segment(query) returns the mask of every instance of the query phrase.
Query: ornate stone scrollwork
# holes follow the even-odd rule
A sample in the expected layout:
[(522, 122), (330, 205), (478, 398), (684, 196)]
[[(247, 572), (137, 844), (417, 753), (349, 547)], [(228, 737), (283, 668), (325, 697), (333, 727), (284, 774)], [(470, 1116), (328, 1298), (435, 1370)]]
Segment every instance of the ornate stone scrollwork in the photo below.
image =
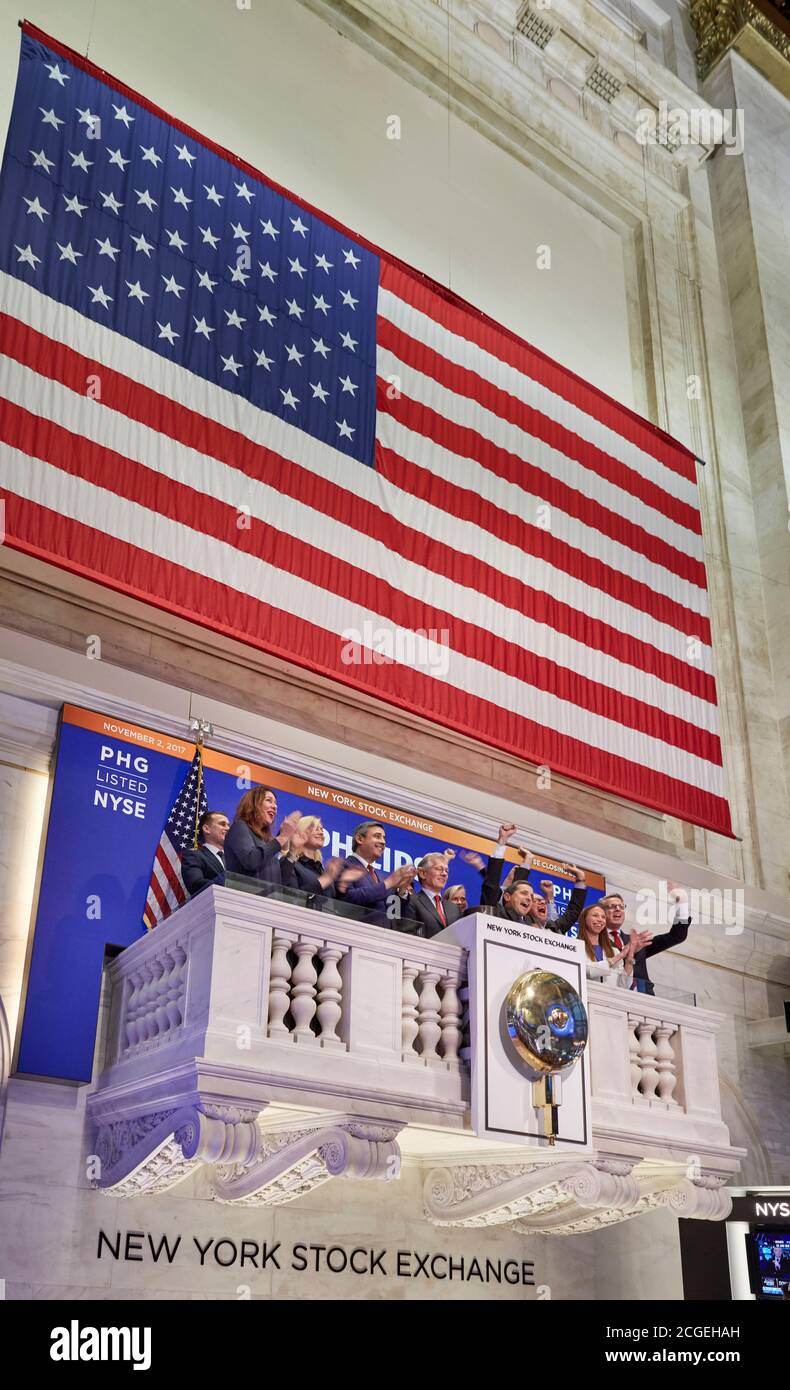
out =
[(732, 1209), (732, 1199), (728, 1192), (723, 1189), (724, 1179), (703, 1175), (699, 1180), (684, 1179), (667, 1193), (666, 1204), (677, 1217), (707, 1220), (725, 1220)]
[(248, 1162), (255, 1153), (259, 1139), (259, 1132), (254, 1121), (256, 1111), (244, 1112), (253, 1117), (229, 1120), (206, 1114), (192, 1106), (180, 1109), (164, 1110), (112, 1122), (100, 1127), (94, 1150), (99, 1161), (99, 1172), (93, 1183), (100, 1190), (122, 1196), (131, 1196), (164, 1191), (181, 1181), (200, 1164), (219, 1162)]
[(333, 1177), (373, 1180), (395, 1179), (400, 1173), (400, 1151), (395, 1140), (400, 1128), (348, 1121), (331, 1126), (317, 1126), (260, 1136), (255, 1154), (247, 1162), (217, 1165), (213, 1194), (215, 1200), (248, 1206), (281, 1205), (295, 1200)]
[(508, 1223), (523, 1217), (532, 1217), (545, 1210), (552, 1210), (572, 1200), (563, 1190), (564, 1181), (579, 1170), (579, 1165), (572, 1162), (534, 1165), (528, 1164), (460, 1165), (430, 1170), (426, 1178), (423, 1196), (426, 1217), (433, 1225), (479, 1227)]
[(676, 1215), (701, 1219), (725, 1219), (731, 1204), (728, 1195), (719, 1189), (726, 1179), (709, 1173), (692, 1180), (671, 1175), (634, 1173), (635, 1160), (603, 1155), (586, 1161), (569, 1160), (531, 1165), (465, 1165), (433, 1169), (427, 1175), (424, 1187), (425, 1216), (435, 1225), (475, 1227), (509, 1223), (518, 1233), (573, 1234), (601, 1228), (633, 1217), (660, 1206), (669, 1207)]

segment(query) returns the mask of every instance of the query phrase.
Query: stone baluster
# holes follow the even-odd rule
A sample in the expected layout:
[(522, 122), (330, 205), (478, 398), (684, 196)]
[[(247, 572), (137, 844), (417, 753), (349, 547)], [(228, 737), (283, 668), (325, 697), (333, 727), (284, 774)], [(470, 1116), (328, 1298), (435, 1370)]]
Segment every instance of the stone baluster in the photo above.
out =
[(656, 1026), (656, 1044), (655, 1065), (658, 1072), (657, 1092), (660, 1100), (668, 1104), (676, 1104), (673, 1099), (673, 1093), (678, 1081), (674, 1050), (671, 1044), (670, 1040), (677, 1030), (675, 1024), (661, 1023)]
[(441, 1036), (441, 1053), (445, 1063), (455, 1068), (459, 1067), (459, 1049), (462, 1041), (460, 1004), (458, 994), (461, 978), (458, 972), (450, 972), (442, 978), (442, 994), (440, 1010)]
[(471, 1058), (471, 1046), (469, 1004), (469, 985), (464, 985), (458, 992), (461, 1011), (461, 1031), (462, 1035), (460, 1051), (460, 1058), (464, 1061), (469, 1062)]
[(659, 1073), (655, 1065), (656, 1049), (656, 1044), (653, 1038), (655, 1027), (654, 1022), (642, 1020), (637, 1027), (639, 1042), (639, 1056), (641, 1068), (641, 1076), (639, 1086), (640, 1093), (647, 1099), (653, 1099), (656, 1093), (656, 1089), (659, 1078)]
[(149, 960), (143, 964), (141, 973), (143, 982), (138, 999), (137, 1027), (139, 1040), (145, 1042), (150, 1038), (152, 1030), (152, 1022), (150, 1012), (150, 1004), (155, 977)]
[(176, 944), (170, 948), (170, 954), (173, 960), (173, 969), (169, 979), (168, 997), (166, 1003), (167, 1013), (171, 1028), (176, 1028), (180, 1026), (183, 1020), (183, 1000), (185, 988), (185, 974), (187, 955), (182, 945)]
[(342, 979), (338, 969), (338, 963), (346, 948), (326, 941), (317, 951), (322, 964), (318, 982), (317, 1005), (316, 1013), (320, 1027), (320, 1041), (323, 1046), (344, 1047), (343, 1040), (337, 1036), (336, 1028), (342, 1016)]
[(420, 970), (420, 966), (404, 960), (403, 965), (402, 1004), (402, 1055), (404, 1060), (417, 1061), (418, 1057), (414, 1046), (418, 1031), (418, 995), (414, 985), (414, 981)]
[(640, 1045), (637, 1030), (640, 1021), (636, 1016), (628, 1014), (628, 1042), (630, 1061), (630, 1072), (633, 1095), (639, 1094), (639, 1085), (641, 1078)]
[(295, 1023), (294, 1034), (295, 1041), (315, 1043), (318, 1039), (309, 1025), (316, 1013), (316, 985), (318, 976), (313, 963), (313, 957), (316, 951), (316, 941), (307, 941), (300, 939), (294, 943), (294, 950), (298, 958), (292, 977), (291, 1002), (291, 1012)]
[(438, 970), (430, 968), (420, 972), (421, 987), (418, 1006), (418, 1029), (421, 1057), (424, 1063), (433, 1064), (440, 1062), (437, 1051), (437, 1046), (441, 1038), (442, 1032), (440, 1021), (440, 1001), (437, 989), (440, 974)]
[(139, 1040), (137, 1028), (137, 1008), (142, 979), (142, 972), (138, 969), (131, 974), (128, 981), (128, 991), (126, 1000), (125, 1021), (126, 1046), (124, 1050), (128, 1050), (136, 1046)]
[(293, 939), (289, 936), (276, 930), (273, 934), (272, 954), (270, 972), (268, 1035), (283, 1038), (289, 1036), (289, 1030), (284, 1021), (290, 1002), (291, 965), (288, 959), (288, 953)]
[(165, 951), (152, 962), (155, 979), (152, 1001), (152, 1017), (153, 1035), (159, 1037), (168, 1032), (169, 1024), (166, 1006), (169, 989), (168, 977), (173, 964), (166, 950)]

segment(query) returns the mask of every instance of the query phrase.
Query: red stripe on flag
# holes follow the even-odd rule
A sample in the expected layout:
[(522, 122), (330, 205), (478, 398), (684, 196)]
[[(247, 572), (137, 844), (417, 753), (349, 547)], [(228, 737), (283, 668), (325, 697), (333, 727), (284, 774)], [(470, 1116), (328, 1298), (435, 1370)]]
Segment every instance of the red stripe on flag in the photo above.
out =
[(380, 283), (384, 288), (460, 337), (476, 344), (572, 404), (659, 461), (665, 466), (690, 481), (696, 481), (696, 460), (693, 452), (635, 413), (606, 395), (507, 330), (480, 315), (449, 292), (387, 259), (381, 264)]
[[(390, 351), (405, 365), (413, 368), (463, 398), (476, 401), (485, 409), (576, 462), (589, 471), (622, 490), (687, 530), (701, 536), (701, 522), (698, 510), (674, 496), (570, 429), (469, 369), (459, 366), (405, 332), (380, 314), (377, 323), (377, 344)], [(537, 494), (544, 497), (546, 484), (553, 481), (552, 476), (536, 466), (534, 470), (538, 478)]]
[(518, 455), (497, 446), (476, 431), (457, 424), (401, 391), (390, 395), (387, 381), (379, 378), (377, 384), (377, 410), (392, 417), (417, 434), (427, 438), (460, 458), (473, 460), (496, 476), (540, 500), (554, 505), (566, 515), (574, 517), (586, 527), (595, 530), (704, 591), (707, 582), (704, 565), (692, 557), (674, 549), (661, 539), (540, 469)]
[(10, 496), (7, 502), (7, 544), (93, 580), (99, 563), (104, 583), (133, 597), (316, 672), (458, 732), (475, 740), (479, 739), (527, 761), (549, 766), (553, 771), (724, 834), (732, 835), (727, 800), (676, 778), (579, 742), (401, 665), (368, 665), (364, 680), (354, 676), (342, 659), (343, 642), (317, 625), (301, 620), (204, 578), (47, 509)]
[[(393, 527), (391, 518), (372, 505), (226, 427), (216, 423), (41, 334), (8, 315), (0, 314), (0, 349), (19, 362), (75, 391), (83, 400), (86, 376), (101, 370), (103, 405), (158, 431), (201, 454), (206, 453), (247, 474), (281, 489), (392, 547)], [(483, 500), (473, 491), (449, 484), (378, 445), (377, 469), (400, 489), (440, 510), (472, 523), (579, 580), (709, 646), (711, 637), (709, 620), (597, 560), (547, 535), (545, 531)], [(659, 652), (651, 665), (651, 645), (618, 633), (614, 654), (633, 643), (634, 665), (659, 675), (659, 663), (673, 662), (669, 681), (706, 699), (716, 699), (712, 678)], [(531, 603), (516, 593), (512, 606), (528, 615), (546, 603), (546, 596), (538, 589)], [(570, 609), (575, 626), (583, 625), (586, 645), (596, 646), (595, 621)], [(442, 573), (468, 585), (468, 572), (459, 576), (457, 558)], [(400, 525), (397, 529), (397, 547), (413, 534)], [(447, 562), (458, 553), (446, 547)], [(501, 583), (497, 571), (492, 571), (496, 584)]]
[(424, 603), (347, 562), (253, 517), (240, 533), (235, 508), (185, 484), (178, 483), (9, 402), (0, 423), (0, 434), (6, 443), (25, 453), (160, 515), (169, 517), (197, 534), (208, 535), (341, 597), (364, 592), (365, 607), (406, 629), (447, 632), (448, 647), (533, 687), (712, 762), (721, 763), (720, 740), (708, 731), (607, 686), (576, 674), (565, 666), (534, 654), (434, 605)]
[(173, 867), (160, 839), (155, 857), (179, 905), (183, 904), (187, 900), (183, 885)]
[(159, 908), (159, 921), (169, 915), (172, 909), (155, 874), (152, 870), (149, 886), (149, 892), (153, 893)]
[(706, 647), (711, 645), (710, 623), (708, 619), (582, 551), (557, 541), (549, 533), (519, 517), (514, 517), (469, 489), (446, 483), (427, 470), (378, 445), (376, 463), (377, 471), (396, 485), (435, 507), (470, 522), (494, 536), (544, 561), (551, 566), (633, 608), (645, 613), (686, 636), (698, 638)]

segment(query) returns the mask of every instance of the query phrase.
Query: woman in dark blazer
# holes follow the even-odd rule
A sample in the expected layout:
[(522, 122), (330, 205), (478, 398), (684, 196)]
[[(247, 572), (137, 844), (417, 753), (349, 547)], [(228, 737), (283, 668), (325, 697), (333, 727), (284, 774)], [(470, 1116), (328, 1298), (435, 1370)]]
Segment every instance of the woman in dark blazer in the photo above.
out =
[(301, 817), (301, 810), (293, 811), (283, 822), (277, 835), (271, 834), (277, 811), (276, 794), (269, 788), (258, 786), (246, 792), (237, 807), (234, 821), (226, 836), (224, 847), (226, 871), (279, 885), (283, 882), (280, 857), (288, 848), (293, 829)]
[(315, 897), (332, 899), (335, 895), (335, 884), (339, 878), (342, 887), (363, 874), (363, 869), (344, 869), (344, 861), (340, 858), (331, 858), (324, 867), (322, 852), (325, 839), (324, 827), (319, 817), (311, 815), (301, 817), (291, 834), (288, 853), (280, 862), (283, 882)]

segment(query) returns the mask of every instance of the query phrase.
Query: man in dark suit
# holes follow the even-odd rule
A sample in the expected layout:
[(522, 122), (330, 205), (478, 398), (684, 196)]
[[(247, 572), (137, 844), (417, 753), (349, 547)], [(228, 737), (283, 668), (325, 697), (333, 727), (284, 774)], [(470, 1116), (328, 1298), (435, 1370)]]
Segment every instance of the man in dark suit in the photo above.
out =
[(352, 854), (344, 861), (344, 868), (351, 869), (364, 868), (364, 873), (342, 891), (338, 897), (365, 909), (366, 920), (375, 924), (411, 932), (415, 930), (415, 921), (409, 905), (410, 890), (415, 874), (414, 865), (409, 863), (386, 875), (375, 867), (375, 861), (382, 858), (386, 845), (386, 834), (384, 826), (377, 822), (368, 821), (357, 826), (352, 837)]
[(443, 897), (449, 873), (448, 855), (440, 852), (431, 852), (420, 860), (417, 871), (419, 891), (412, 893), (409, 902), (417, 924), (415, 934), (429, 939), (456, 921), (463, 915), (461, 907), (456, 903)]
[[(669, 931), (660, 934), (634, 956), (634, 988), (639, 992), (654, 995), (654, 986), (648, 974), (647, 959), (686, 941), (691, 921), (686, 890), (676, 885), (669, 885), (669, 892), (675, 900), (674, 922)], [(625, 918), (625, 906), (623, 898), (618, 893), (611, 893), (599, 902), (605, 912), (610, 936), (615, 944), (627, 945), (628, 933), (623, 930)]]
[(199, 848), (184, 850), (181, 856), (181, 873), (184, 885), (192, 898), (212, 883), (222, 884), (224, 880), (225, 866), (223, 847), (226, 835), (231, 825), (226, 814), (208, 811), (200, 819), (198, 828)]

